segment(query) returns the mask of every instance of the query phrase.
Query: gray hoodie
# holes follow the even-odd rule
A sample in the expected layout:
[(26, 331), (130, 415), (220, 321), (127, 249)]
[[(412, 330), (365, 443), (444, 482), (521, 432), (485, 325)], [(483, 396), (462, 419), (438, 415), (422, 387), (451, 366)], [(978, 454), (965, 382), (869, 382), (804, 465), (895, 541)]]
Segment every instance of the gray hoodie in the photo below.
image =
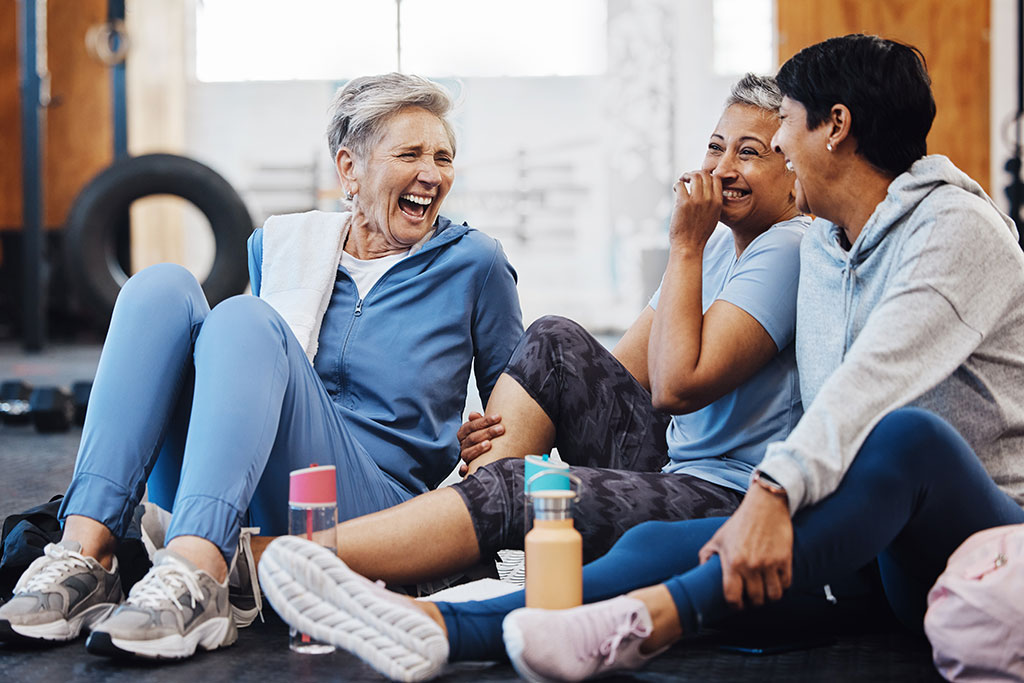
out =
[(1024, 261), (1013, 222), (998, 210), (979, 185), (941, 155), (922, 158), (896, 179), (848, 252), (840, 245), (841, 228), (823, 219), (815, 219), (802, 242), (796, 337), (796, 351), (805, 414), (787, 440), (770, 444), (759, 469), (787, 488), (791, 513), (829, 496), (837, 487), (868, 434), (887, 413), (909, 404), (929, 410), (949, 421), (970, 444), (995, 482), (1019, 503), (1024, 502)]

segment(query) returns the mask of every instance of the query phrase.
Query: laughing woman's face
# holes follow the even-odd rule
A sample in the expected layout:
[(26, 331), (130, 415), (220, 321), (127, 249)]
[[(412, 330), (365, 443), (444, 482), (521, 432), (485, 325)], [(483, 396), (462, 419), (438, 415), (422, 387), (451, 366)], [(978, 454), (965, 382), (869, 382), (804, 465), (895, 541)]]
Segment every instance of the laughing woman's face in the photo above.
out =
[(412, 246), (432, 229), (443, 201), (450, 190), (455, 177), (453, 164), (454, 150), (444, 126), (437, 116), (419, 107), (409, 107), (398, 112), (387, 120), (382, 138), (373, 148), (366, 159), (350, 161), (347, 170), (342, 168), (347, 150), (338, 153), (339, 172), (353, 178), (355, 194), (355, 224), (365, 223), (369, 230), (380, 234), (390, 248), (404, 249)]

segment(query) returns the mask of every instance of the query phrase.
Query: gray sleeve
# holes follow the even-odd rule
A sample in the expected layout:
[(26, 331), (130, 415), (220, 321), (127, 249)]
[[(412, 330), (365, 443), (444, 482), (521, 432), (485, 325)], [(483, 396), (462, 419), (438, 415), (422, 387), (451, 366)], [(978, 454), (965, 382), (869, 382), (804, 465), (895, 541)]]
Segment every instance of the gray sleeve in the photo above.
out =
[(987, 334), (997, 326), (1013, 295), (1004, 278), (1019, 278), (1020, 255), (1007, 240), (1003, 225), (988, 224), (976, 210), (940, 210), (914, 228), (900, 250), (892, 283), (874, 308), (840, 364), (823, 385), (786, 441), (770, 444), (759, 468), (787, 488), (791, 513), (821, 500), (834, 492), (870, 432), (885, 415), (914, 401), (954, 373), (978, 347)]
[(759, 469), (786, 487), (791, 513), (821, 500), (835, 491), (867, 436), (885, 415), (913, 401), (947, 377), (969, 356), (981, 341), (983, 335), (962, 322), (945, 297), (926, 284), (907, 286), (893, 293), (876, 307), (839, 368), (829, 377), (786, 441), (769, 444)]

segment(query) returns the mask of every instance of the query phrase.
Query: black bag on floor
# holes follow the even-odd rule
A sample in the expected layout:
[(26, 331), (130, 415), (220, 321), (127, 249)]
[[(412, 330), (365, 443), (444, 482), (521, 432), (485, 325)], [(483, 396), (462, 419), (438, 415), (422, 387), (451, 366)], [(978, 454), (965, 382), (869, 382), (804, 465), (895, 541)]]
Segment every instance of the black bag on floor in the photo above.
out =
[[(46, 545), (60, 541), (62, 532), (58, 517), (58, 513), (63, 495), (57, 495), (48, 502), (21, 513), (9, 516), (3, 522), (0, 540), (0, 602), (9, 599), (19, 578), (32, 561), (41, 556)], [(137, 529), (130, 529), (127, 538), (120, 540), (116, 553), (123, 590), (126, 594), (137, 581), (142, 578), (152, 565)]]

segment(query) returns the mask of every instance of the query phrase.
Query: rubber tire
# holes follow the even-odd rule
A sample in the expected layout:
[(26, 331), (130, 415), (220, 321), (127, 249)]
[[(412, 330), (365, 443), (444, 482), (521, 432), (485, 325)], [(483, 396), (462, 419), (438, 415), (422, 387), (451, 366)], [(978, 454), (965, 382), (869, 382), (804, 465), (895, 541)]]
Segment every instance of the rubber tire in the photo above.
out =
[(215, 255), (212, 267), (202, 286), (211, 307), (229, 297), (243, 292), (248, 284), (248, 268), (246, 242), (253, 229), (252, 220), (241, 198), (228, 182), (211, 168), (190, 158), (168, 154), (149, 154), (117, 161), (94, 177), (78, 194), (67, 217), (65, 240), (65, 259), (71, 284), (76, 288), (82, 301), (100, 320), (109, 321), (118, 293), (129, 276), (119, 263), (115, 253), (116, 235), (133, 201), (152, 195), (173, 195), (187, 200), (199, 208), (209, 221), (215, 240)]

